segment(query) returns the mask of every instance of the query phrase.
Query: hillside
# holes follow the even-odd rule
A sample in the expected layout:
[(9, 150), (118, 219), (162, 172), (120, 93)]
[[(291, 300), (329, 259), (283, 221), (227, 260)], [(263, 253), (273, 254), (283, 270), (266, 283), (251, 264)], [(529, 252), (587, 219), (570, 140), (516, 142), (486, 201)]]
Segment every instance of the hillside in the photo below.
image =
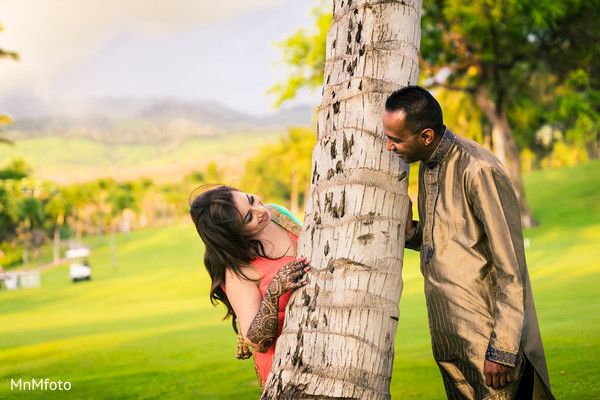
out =
[(43, 103), (38, 100), (0, 105), (0, 109), (13, 112), (14, 123), (5, 129), (3, 136), (15, 141), (15, 146), (0, 146), (0, 169), (13, 158), (24, 158), (33, 168), (35, 177), (52, 180), (61, 184), (87, 181), (102, 177), (112, 177), (120, 181), (148, 176), (156, 181), (174, 181), (191, 172), (204, 168), (208, 162), (216, 161), (220, 169), (239, 171), (256, 148), (266, 143), (275, 141), (291, 126), (312, 126), (313, 109), (306, 105), (282, 110), (265, 117), (253, 117), (208, 101), (154, 100), (121, 98), (117, 99), (99, 99), (73, 103)]
[(169, 99), (155, 99), (109, 98), (72, 102), (50, 102), (46, 103), (33, 99), (28, 102), (18, 102), (11, 104), (0, 104), (0, 109), (13, 117), (14, 123), (6, 129), (5, 136), (14, 141), (41, 137), (84, 138), (107, 144), (133, 144), (166, 143), (191, 137), (204, 137), (237, 132), (262, 132), (283, 131), (287, 126), (294, 125), (312, 126), (313, 111), (310, 106), (299, 106), (280, 110), (268, 116), (258, 117), (247, 115), (211, 101), (188, 101)]
[(102, 177), (111, 177), (119, 181), (132, 180), (143, 177), (154, 179), (157, 183), (178, 181), (181, 177), (194, 171), (203, 170), (209, 162), (216, 162), (219, 170), (240, 171), (244, 163), (258, 147), (267, 143), (277, 141), (284, 132), (283, 128), (280, 132), (261, 132), (234, 133), (205, 137), (172, 138), (170, 142), (162, 143), (132, 144), (112, 144), (100, 143), (88, 138), (71, 137), (67, 139), (53, 136), (27, 139), (17, 141), (15, 146), (0, 146), (0, 168), (4, 167), (12, 158), (23, 158), (34, 168), (33, 177), (51, 180), (59, 184), (80, 183)]

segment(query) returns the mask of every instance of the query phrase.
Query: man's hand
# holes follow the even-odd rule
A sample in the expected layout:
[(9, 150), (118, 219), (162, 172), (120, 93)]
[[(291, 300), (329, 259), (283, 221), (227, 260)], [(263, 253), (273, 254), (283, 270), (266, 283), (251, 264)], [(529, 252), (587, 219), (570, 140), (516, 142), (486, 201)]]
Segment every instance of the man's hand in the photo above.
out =
[(412, 202), (409, 198), (409, 203), (407, 217), (405, 228), (405, 241), (408, 241), (412, 239), (415, 234), (416, 228), (413, 222)]
[(509, 366), (501, 364), (496, 363), (491, 361), (485, 360), (484, 365), (484, 370), (485, 382), (487, 386), (497, 388), (495, 389), (501, 388), (512, 382), (512, 374), (513, 368)]

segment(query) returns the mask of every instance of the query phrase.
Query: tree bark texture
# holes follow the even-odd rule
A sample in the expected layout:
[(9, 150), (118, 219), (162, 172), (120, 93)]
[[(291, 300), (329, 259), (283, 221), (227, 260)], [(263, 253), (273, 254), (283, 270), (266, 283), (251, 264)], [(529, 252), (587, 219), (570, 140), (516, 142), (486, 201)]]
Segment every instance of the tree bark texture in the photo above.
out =
[(323, 95), (317, 118), (317, 142), (312, 155), (312, 179), (306, 207), (304, 226), (298, 242), (298, 255), (307, 257), (311, 262), (308, 285), (294, 293), (287, 309), (284, 329), (278, 340), (272, 369), (261, 399), (389, 399), (395, 337), (399, 314), (398, 306), (402, 289), (401, 275), (404, 244), (405, 221), (408, 210), (408, 166), (386, 150), (381, 118), (387, 96), (400, 87), (417, 83), (419, 74), (419, 57), (421, 0), (393, 1), (335, 0), (332, 25), (328, 33)]

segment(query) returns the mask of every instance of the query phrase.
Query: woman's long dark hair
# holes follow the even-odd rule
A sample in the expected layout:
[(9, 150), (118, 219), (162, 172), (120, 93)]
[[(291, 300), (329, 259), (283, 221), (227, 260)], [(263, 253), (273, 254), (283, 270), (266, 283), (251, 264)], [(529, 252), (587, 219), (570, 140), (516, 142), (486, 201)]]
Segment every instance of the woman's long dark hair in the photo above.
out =
[(193, 191), (191, 197), (200, 191), (190, 203), (190, 214), (199, 235), (205, 245), (204, 263), (212, 281), (210, 292), (211, 303), (215, 305), (220, 301), (226, 306), (227, 312), (224, 319), (232, 316), (233, 329), (237, 334), (236, 315), (223, 289), (225, 282), (225, 272), (228, 268), (243, 279), (252, 280), (242, 272), (242, 268), (258, 257), (271, 258), (266, 256), (263, 245), (259, 240), (255, 240), (244, 237), (242, 217), (235, 205), (232, 194), (237, 189), (223, 185), (205, 185)]

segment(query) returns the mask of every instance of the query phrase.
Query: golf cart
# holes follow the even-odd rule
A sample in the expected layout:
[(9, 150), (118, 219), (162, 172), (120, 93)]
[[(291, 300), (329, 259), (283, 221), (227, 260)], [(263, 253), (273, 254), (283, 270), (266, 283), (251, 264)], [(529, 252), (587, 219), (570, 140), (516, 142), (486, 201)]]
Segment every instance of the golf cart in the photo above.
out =
[(87, 258), (91, 252), (86, 248), (78, 248), (66, 251), (66, 257), (71, 260), (69, 270), (69, 275), (72, 282), (76, 282), (80, 280), (91, 280), (91, 269), (88, 263)]

